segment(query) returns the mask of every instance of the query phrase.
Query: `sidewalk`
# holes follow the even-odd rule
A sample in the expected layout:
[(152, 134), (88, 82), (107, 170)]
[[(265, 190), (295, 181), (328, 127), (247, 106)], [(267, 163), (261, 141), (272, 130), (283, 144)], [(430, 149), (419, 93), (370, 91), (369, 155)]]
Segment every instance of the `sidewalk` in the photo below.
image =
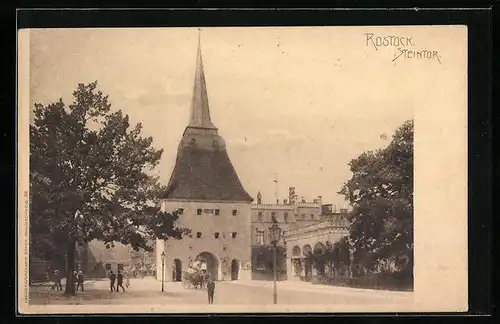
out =
[[(278, 289), (297, 290), (314, 292), (337, 293), (367, 294), (384, 297), (392, 297), (407, 298), (413, 295), (413, 292), (398, 291), (378, 290), (356, 288), (318, 284), (301, 281), (278, 281), (277, 284)], [(220, 282), (226, 284), (242, 285), (256, 287), (266, 287), (273, 288), (273, 281), (249, 280), (249, 281), (238, 280), (236, 281)]]

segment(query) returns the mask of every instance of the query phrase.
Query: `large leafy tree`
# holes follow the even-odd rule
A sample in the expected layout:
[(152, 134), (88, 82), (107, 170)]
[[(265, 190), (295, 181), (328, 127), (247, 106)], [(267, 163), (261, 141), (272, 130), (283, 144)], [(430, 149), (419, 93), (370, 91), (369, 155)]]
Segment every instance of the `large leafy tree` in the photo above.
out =
[(160, 212), (158, 198), (165, 189), (158, 182), (158, 178), (150, 175), (161, 159), (162, 151), (152, 147), (152, 137), (141, 137), (141, 124), (130, 127), (129, 118), (119, 110), (113, 111), (106, 95), (97, 89), (97, 81), (89, 84), (79, 84), (73, 93), (74, 101), (68, 107), (61, 100), (46, 106), (34, 104), (34, 121), (30, 127), (30, 172), (31, 210), (30, 227), (32, 252), (46, 258), (60, 258), (66, 255), (68, 276), (65, 294), (75, 294), (71, 274), (74, 269), (76, 244), (98, 239), (109, 247), (114, 242), (129, 244), (135, 249), (152, 250), (151, 239), (179, 238), (188, 231), (176, 225), (177, 215)]
[(351, 179), (345, 183), (340, 193), (344, 195), (353, 207), (350, 217), (352, 224), (350, 228), (350, 237), (354, 250), (354, 258), (357, 268), (368, 270), (385, 263), (393, 264), (397, 271), (406, 271), (412, 274), (413, 266), (413, 120), (408, 120), (397, 129), (389, 145), (383, 149), (365, 152), (349, 163), (353, 175)]

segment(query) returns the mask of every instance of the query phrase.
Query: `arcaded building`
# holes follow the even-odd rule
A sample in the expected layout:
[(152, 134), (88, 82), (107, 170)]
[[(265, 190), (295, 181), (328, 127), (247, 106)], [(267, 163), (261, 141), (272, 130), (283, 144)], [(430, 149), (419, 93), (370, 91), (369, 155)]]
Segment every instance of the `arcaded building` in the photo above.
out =
[(234, 280), (251, 278), (251, 251), (250, 214), (252, 198), (243, 187), (229, 157), (224, 139), (218, 134), (218, 129), (211, 120), (207, 91), (200, 45), (198, 50), (190, 119), (178, 146), (176, 162), (168, 184), (167, 191), (161, 202), (161, 210), (168, 212), (179, 211), (179, 225), (191, 229), (191, 234), (179, 240), (157, 241), (156, 255), (157, 263), (157, 279), (161, 279), (161, 253), (165, 252), (165, 280), (181, 281), (183, 269), (196, 262), (200, 262), (214, 280)]

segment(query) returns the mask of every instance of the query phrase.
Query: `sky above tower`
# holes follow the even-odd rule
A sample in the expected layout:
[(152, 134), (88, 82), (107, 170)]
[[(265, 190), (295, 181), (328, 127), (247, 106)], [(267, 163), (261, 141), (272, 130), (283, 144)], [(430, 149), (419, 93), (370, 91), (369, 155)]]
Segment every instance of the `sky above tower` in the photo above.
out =
[[(381, 148), (388, 144), (395, 129), (406, 120), (413, 118), (413, 111), (420, 105), (434, 104), (441, 82), (453, 82), (452, 74), (442, 73), (443, 66), (428, 63), (423, 73), (419, 62), (392, 61), (392, 53), (384, 55), (366, 45), (365, 29), (346, 27), (298, 28), (203, 28), (201, 38), (204, 72), (212, 121), (226, 142), (229, 156), (245, 189), (256, 199), (257, 191), (261, 191), (263, 203), (275, 203), (275, 179), (277, 174), (279, 199), (287, 198), (289, 186), (295, 186), (298, 197), (311, 200), (322, 194), (324, 202), (347, 206), (343, 198), (337, 194), (343, 183), (350, 178), (348, 162), (366, 150)], [(129, 115), (132, 123), (142, 122), (144, 134), (154, 138), (153, 146), (164, 149), (162, 160), (157, 170), (163, 184), (167, 184), (174, 165), (178, 144), (189, 121), (198, 45), (198, 28), (171, 28), (167, 29), (70, 29), (32, 30), (30, 37), (30, 102), (48, 104), (61, 98), (68, 104), (77, 83), (86, 83), (98, 80), (100, 89), (108, 95), (113, 109), (121, 109)], [(382, 29), (370, 28), (376, 32)]]

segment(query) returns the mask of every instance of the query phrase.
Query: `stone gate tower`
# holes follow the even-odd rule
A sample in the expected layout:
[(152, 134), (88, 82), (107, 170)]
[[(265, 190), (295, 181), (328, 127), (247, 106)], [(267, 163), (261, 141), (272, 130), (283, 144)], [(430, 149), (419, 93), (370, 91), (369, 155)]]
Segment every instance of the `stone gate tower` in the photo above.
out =
[(218, 130), (211, 120), (200, 43), (199, 41), (198, 48), (190, 121), (184, 132), (178, 148), (176, 162), (169, 182), (167, 191), (161, 202), (162, 210), (168, 212), (179, 211), (179, 225), (191, 229), (191, 235), (183, 237), (181, 240), (157, 241), (157, 279), (161, 280), (161, 253), (165, 251), (165, 281), (180, 281), (184, 270), (192, 263), (198, 263), (209, 272), (212, 278), (216, 280), (251, 279), (251, 256), (250, 215), (252, 199), (243, 187), (229, 158), (224, 139), (218, 134)]

